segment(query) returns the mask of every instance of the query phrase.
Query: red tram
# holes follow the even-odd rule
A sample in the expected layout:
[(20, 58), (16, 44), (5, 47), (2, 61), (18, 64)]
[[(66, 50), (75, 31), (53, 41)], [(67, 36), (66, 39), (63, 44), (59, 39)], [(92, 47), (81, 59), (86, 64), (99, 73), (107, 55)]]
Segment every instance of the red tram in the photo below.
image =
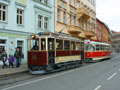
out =
[(110, 44), (105, 43), (97, 42), (86, 40), (85, 43), (85, 61), (88, 62), (94, 62), (109, 58), (111, 57), (111, 53)]
[(28, 49), (28, 67), (31, 74), (40, 74), (49, 72), (53, 72), (55, 71), (67, 69), (80, 66), (84, 59), (84, 42), (80, 41), (79, 39), (66, 34), (57, 33), (43, 32), (44, 33), (40, 33), (34, 37), (28, 39), (28, 44), (29, 48)]

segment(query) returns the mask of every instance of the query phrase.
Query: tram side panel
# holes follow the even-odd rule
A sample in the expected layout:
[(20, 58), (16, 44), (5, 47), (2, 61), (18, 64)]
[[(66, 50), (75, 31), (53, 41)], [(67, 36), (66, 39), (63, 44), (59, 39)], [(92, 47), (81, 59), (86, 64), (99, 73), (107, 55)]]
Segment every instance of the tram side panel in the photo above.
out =
[(46, 66), (47, 64), (47, 52), (45, 51), (40, 52), (42, 51), (32, 51), (34, 52), (30, 51), (30, 53), (28, 50), (28, 62), (29, 68), (32, 68), (33, 70), (33, 66)]
[(81, 61), (81, 51), (56, 51), (56, 59), (55, 63), (59, 64), (58, 63), (68, 62), (75, 61), (79, 61), (77, 60)]
[(85, 52), (85, 56), (86, 60), (99, 60), (107, 58), (109, 58), (111, 54), (110, 51), (100, 51), (98, 52)]

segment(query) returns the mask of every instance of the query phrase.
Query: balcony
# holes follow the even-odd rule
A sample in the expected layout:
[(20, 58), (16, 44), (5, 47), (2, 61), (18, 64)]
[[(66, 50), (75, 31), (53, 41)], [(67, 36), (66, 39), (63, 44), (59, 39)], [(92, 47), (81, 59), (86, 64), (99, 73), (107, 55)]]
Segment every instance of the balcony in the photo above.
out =
[(83, 17), (83, 19), (88, 20), (90, 17), (90, 11), (89, 11), (84, 7), (80, 7), (82, 8), (77, 8), (77, 16), (79, 19), (82, 15)]
[(85, 33), (86, 37), (90, 38), (95, 36), (95, 32), (91, 31), (85, 31)]
[(68, 25), (67, 29), (68, 27), (68, 30), (69, 33), (73, 33), (77, 34), (81, 33), (81, 27), (72, 25)]

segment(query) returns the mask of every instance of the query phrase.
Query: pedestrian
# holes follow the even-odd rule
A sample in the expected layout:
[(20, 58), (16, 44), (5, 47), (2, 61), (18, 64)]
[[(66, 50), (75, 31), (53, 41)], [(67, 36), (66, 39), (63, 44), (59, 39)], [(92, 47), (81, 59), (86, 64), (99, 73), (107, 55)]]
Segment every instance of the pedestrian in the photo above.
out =
[(8, 58), (9, 62), (9, 69), (12, 65), (12, 68), (14, 68), (14, 62), (15, 60), (13, 55), (9, 55), (9, 60)]
[(16, 60), (16, 68), (20, 67), (20, 57), (21, 59), (19, 48), (17, 47), (15, 52), (14, 55), (14, 56)]
[(19, 49), (20, 60), (20, 64), (21, 66), (22, 58), (22, 53)]
[(7, 58), (7, 54), (5, 50), (3, 50), (1, 55), (1, 59), (3, 63), (2, 69), (4, 69), (6, 67), (7, 69), (7, 63), (6, 65)]

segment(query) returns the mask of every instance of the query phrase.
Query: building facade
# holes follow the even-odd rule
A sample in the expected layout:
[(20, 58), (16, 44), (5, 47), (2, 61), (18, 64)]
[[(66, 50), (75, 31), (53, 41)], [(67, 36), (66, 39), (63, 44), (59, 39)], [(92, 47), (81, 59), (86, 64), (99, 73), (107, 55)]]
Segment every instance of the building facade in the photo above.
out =
[(112, 43), (112, 52), (115, 53), (120, 53), (120, 32), (111, 31), (112, 35), (112, 41), (111, 39)]
[(82, 40), (86, 39), (90, 39), (92, 40), (96, 39), (95, 34), (96, 30), (95, 26), (96, 28), (96, 4), (95, 0), (55, 0), (55, 32), (58, 32), (70, 34), (70, 35), (78, 37)]
[(96, 25), (97, 23), (96, 28), (96, 41), (101, 42), (103, 42), (111, 44), (111, 35), (109, 27), (103, 22), (98, 19), (96, 19)]
[(23, 62), (26, 62), (27, 60), (27, 37), (32, 34), (34, 33), (43, 32), (54, 32), (54, 24), (50, 24), (53, 23), (54, 23), (54, 0), (0, 0), (0, 54), (3, 49), (6, 49), (8, 55), (13, 54), (14, 54), (15, 50), (15, 47), (19, 47), (24, 56), (24, 58)]
[(102, 40), (102, 28), (100, 20), (96, 19), (96, 41), (101, 42)]

